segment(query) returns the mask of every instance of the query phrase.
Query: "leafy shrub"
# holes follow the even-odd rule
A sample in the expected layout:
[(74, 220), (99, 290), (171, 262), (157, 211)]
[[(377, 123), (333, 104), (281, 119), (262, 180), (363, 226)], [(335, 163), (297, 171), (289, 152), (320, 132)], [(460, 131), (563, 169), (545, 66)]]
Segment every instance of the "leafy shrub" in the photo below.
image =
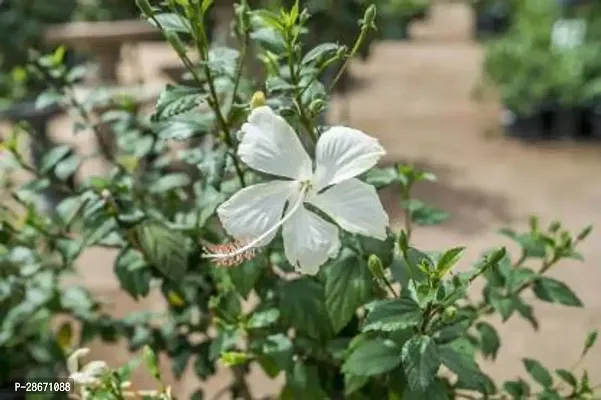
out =
[[(113, 132), (118, 150), (108, 155), (112, 168), (109, 174), (67, 184), (84, 160), (64, 145), (47, 153), (39, 169), (30, 165), (21, 153), (18, 139), (31, 131), (21, 124), (4, 143), (6, 172), (26, 170), (31, 180), (16, 185), (5, 179), (6, 193), (19, 204), (5, 206), (2, 221), (2, 257), (0, 354), (7, 371), (34, 374), (40, 364), (57, 375), (69, 373), (82, 387), (82, 397), (119, 399), (134, 391), (127, 382), (135, 361), (111, 372), (101, 361), (81, 368), (73, 361), (86, 351), (71, 351), (96, 337), (109, 341), (124, 337), (132, 350), (144, 349), (145, 364), (158, 382), (157, 355), (167, 355), (177, 376), (192, 367), (200, 382), (195, 398), (202, 398), (201, 382), (215, 373), (218, 361), (233, 369), (232, 398), (252, 399), (246, 376), (252, 363), (261, 367), (270, 377), (285, 376), (282, 399), (322, 399), (595, 398), (587, 373), (566, 369), (551, 371), (535, 360), (523, 359), (528, 378), (496, 383), (479, 366), (479, 357), (495, 360), (503, 340), (484, 316), (523, 317), (537, 329), (539, 323), (526, 294), (532, 293), (541, 301), (579, 308), (583, 303), (566, 284), (545, 275), (565, 258), (581, 259), (576, 247), (592, 232), (590, 227), (574, 234), (555, 222), (545, 229), (534, 217), (527, 232), (502, 231), (521, 247), (517, 258), (502, 248), (488, 249), (471, 268), (458, 270), (464, 248), (430, 252), (416, 248), (411, 239), (415, 226), (441, 223), (447, 215), (413, 198), (413, 187), (435, 177), (408, 165), (371, 169), (384, 152), (376, 140), (351, 128), (318, 126), (316, 120), (328, 102), (329, 88), (319, 82), (320, 74), (335, 61), (345, 65), (361, 43), (346, 48), (330, 41), (303, 53), (301, 43), (308, 14), (295, 5), (283, 11), (251, 10), (246, 2), (237, 5), (233, 30), (241, 48), (210, 47), (204, 23), (211, 1), (172, 0), (167, 13), (153, 8), (144, 0), (137, 3), (150, 21), (160, 27), (193, 78), (189, 86), (167, 85), (150, 117), (139, 111), (128, 98), (107, 98), (95, 93), (83, 101), (73, 96), (72, 72), (58, 64), (55, 53), (32, 64), (51, 86), (37, 101), (42, 104), (57, 102), (79, 114), (76, 131)], [(65, 287), (64, 279), (75, 266), (79, 255), (90, 247), (112, 248), (120, 252), (112, 267), (124, 291), (139, 300), (157, 286), (165, 299), (167, 313), (141, 312), (119, 319), (108, 316), (85, 289)], [(391, 231), (375, 190), (387, 187), (399, 190), (405, 212), (404, 229)], [(54, 333), (41, 329), (60, 313), (66, 313), (82, 327), (80, 342), (76, 344), (67, 325)], [(38, 210), (39, 193), (49, 187), (67, 197), (46, 216)], [(268, 75), (264, 85), (245, 75), (245, 61), (254, 56), (263, 62)], [(364, 39), (376, 19), (374, 6), (365, 10), (358, 37)], [(482, 300), (466, 296), (471, 283), (483, 278)], [(171, 398), (170, 389), (159, 383), (151, 398)], [(596, 332), (590, 334), (579, 357), (583, 358), (595, 342)], [(190, 146), (177, 152), (169, 146), (178, 140)], [(305, 148), (317, 159), (315, 177), (311, 162)], [(247, 51), (252, 41), (261, 49), (257, 54)], [(273, 175), (285, 175), (292, 180), (279, 181)], [(193, 62), (192, 52), (199, 53), (201, 62)], [(175, 172), (175, 163), (187, 167)]]

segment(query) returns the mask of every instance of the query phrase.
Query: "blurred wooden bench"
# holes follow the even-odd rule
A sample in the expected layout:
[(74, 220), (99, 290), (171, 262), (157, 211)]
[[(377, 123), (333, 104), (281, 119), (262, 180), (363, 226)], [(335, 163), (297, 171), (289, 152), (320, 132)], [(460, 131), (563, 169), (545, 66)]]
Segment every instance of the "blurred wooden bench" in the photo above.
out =
[(100, 81), (113, 83), (118, 81), (117, 66), (120, 60), (122, 44), (161, 39), (162, 32), (144, 20), (124, 20), (125, 21), (89, 22), (76, 22), (50, 26), (46, 28), (45, 35), (46, 44), (55, 45), (64, 44), (77, 50), (90, 52), (95, 56), (100, 66)]

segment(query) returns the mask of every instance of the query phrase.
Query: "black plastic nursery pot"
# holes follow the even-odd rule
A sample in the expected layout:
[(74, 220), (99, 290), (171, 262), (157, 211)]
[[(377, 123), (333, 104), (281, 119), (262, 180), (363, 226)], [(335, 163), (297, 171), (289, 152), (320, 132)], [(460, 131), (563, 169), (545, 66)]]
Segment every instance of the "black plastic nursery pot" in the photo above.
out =
[(583, 132), (584, 112), (582, 108), (575, 106), (557, 106), (553, 111), (552, 121), (549, 136), (554, 139), (571, 138), (577, 139), (583, 136)]
[(547, 136), (549, 115), (549, 110), (542, 108), (537, 108), (529, 112), (522, 112), (514, 110), (510, 108), (505, 108), (501, 123), (507, 136), (518, 137), (524, 139), (542, 139)]
[(489, 37), (492, 37), (504, 34), (510, 28), (511, 19), (510, 12), (504, 7), (494, 5), (486, 8), (475, 8), (474, 11), (475, 15), (474, 16), (473, 34), (476, 39), (481, 39)]
[(589, 124), (588, 125), (590, 130), (588, 136), (592, 139), (601, 140), (601, 104), (597, 104), (589, 108), (588, 113), (588, 120)]

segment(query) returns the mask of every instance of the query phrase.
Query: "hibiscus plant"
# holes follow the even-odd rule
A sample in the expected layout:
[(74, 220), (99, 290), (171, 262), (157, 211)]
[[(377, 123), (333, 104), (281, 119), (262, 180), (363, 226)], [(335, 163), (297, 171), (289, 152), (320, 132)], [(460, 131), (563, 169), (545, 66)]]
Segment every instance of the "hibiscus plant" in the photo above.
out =
[[(178, 377), (191, 368), (199, 379), (195, 399), (203, 399), (203, 383), (222, 364), (231, 369), (233, 380), (226, 390), (232, 398), (253, 399), (256, 389), (248, 377), (251, 366), (260, 367), (269, 377), (284, 377), (278, 399), (561, 399), (593, 399), (597, 388), (581, 368), (551, 369), (526, 355), (515, 379), (497, 383), (479, 366), (482, 359), (495, 360), (503, 340), (489, 320), (522, 317), (538, 330), (531, 292), (540, 301), (581, 308), (581, 299), (564, 283), (546, 275), (564, 259), (581, 259), (576, 247), (592, 232), (590, 226), (574, 234), (555, 221), (546, 228), (534, 217), (526, 232), (501, 231), (520, 247), (516, 258), (503, 247), (486, 250), (470, 268), (460, 247), (433, 252), (417, 249), (412, 236), (417, 226), (441, 223), (448, 215), (413, 198), (413, 187), (435, 176), (405, 164), (376, 168), (386, 151), (372, 133), (344, 126), (320, 126), (319, 117), (327, 108), (328, 94), (375, 24), (376, 8), (369, 6), (360, 22), (357, 42), (349, 47), (328, 41), (305, 51), (302, 44), (309, 15), (297, 5), (277, 11), (251, 8), (246, 0), (237, 5), (232, 32), (239, 45), (236, 49), (211, 46), (204, 20), (212, 5), (210, 0), (167, 0), (159, 10), (144, 0), (136, 1), (146, 20), (160, 28), (189, 73), (188, 85), (167, 85), (151, 115), (139, 110), (130, 98), (105, 96), (99, 91), (80, 99), (72, 87), (82, 70), (57, 66), (57, 55), (35, 59), (27, 67), (46, 79), (49, 88), (37, 99), (40, 106), (57, 103), (77, 115), (76, 132), (115, 136), (115, 147), (107, 153), (110, 170), (106, 175), (77, 177), (81, 165), (99, 154), (79, 155), (64, 144), (49, 151), (38, 168), (23, 156), (20, 139), (35, 134), (27, 124), (15, 125), (3, 144), (3, 181), (6, 197), (2, 215), (0, 257), (0, 370), (12, 372), (2, 379), (24, 378), (44, 359), (45, 373), (71, 377), (78, 387), (77, 398), (119, 399), (132, 397), (171, 399), (179, 394), (163, 382), (159, 357)], [(107, 254), (102, 274), (115, 274), (123, 291), (138, 300), (155, 291), (162, 293), (166, 306), (162, 312), (144, 311), (117, 318), (109, 314), (87, 289), (71, 286), (65, 278), (80, 268), (80, 254), (93, 247), (113, 250), (117, 255), (113, 262)], [(143, 349), (142, 360), (134, 359), (121, 368), (110, 369), (104, 361), (81, 362), (87, 341), (97, 338), (108, 342), (123, 338), (133, 351)], [(386, 188), (400, 196), (405, 222), (394, 228), (377, 192)], [(135, 389), (129, 375), (141, 360), (158, 383), (148, 391)], [(62, 193), (64, 199), (51, 211), (40, 208), (40, 194), (49, 188)], [(250, 58), (262, 61), (267, 79), (259, 82), (245, 72)], [(596, 331), (591, 332), (568, 365), (585, 357), (596, 341)], [(340, 65), (328, 87), (319, 81), (322, 73), (331, 65)], [(483, 280), (482, 297), (467, 296), (472, 282)], [(27, 182), (11, 179), (13, 170), (27, 174)], [(60, 328), (54, 321), (58, 315), (70, 317)]]

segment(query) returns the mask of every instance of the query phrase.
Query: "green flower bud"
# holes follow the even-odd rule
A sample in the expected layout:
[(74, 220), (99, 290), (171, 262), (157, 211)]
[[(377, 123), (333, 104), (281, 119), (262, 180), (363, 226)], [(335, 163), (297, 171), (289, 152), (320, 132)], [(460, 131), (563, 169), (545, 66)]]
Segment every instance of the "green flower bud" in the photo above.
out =
[(324, 111), (326, 106), (325, 102), (321, 99), (317, 99), (313, 101), (312, 101), (309, 106), (309, 111), (310, 109), (311, 113), (315, 115), (320, 113)]
[(251, 100), (250, 105), (251, 109), (255, 109), (259, 107), (264, 106), (267, 104), (265, 95), (263, 92), (259, 91), (255, 92)]
[(378, 256), (374, 254), (371, 254), (368, 260), (368, 267), (373, 276), (378, 280), (381, 281), (385, 279), (384, 271), (383, 267), (382, 262)]
[(367, 28), (375, 27), (375, 22), (377, 11), (376, 7), (373, 3), (366, 10), (363, 18), (362, 25)]
[(457, 315), (457, 311), (456, 307), (452, 306), (450, 306), (446, 308), (445, 309), (442, 316), (443, 322), (448, 323), (452, 322), (456, 319)]
[(592, 231), (593, 227), (590, 225), (589, 225), (578, 234), (577, 239), (579, 241), (581, 241), (587, 238), (588, 236)]

